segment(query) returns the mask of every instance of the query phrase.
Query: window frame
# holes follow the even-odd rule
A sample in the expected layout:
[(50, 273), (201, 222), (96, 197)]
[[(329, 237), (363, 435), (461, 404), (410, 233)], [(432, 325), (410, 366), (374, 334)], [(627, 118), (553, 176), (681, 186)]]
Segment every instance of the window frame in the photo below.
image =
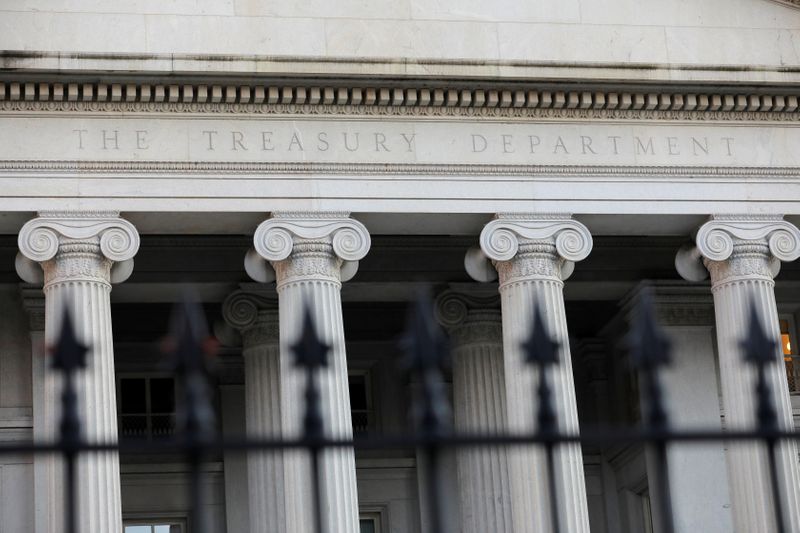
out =
[(189, 533), (187, 525), (189, 520), (184, 516), (180, 517), (170, 513), (166, 514), (158, 513), (137, 513), (136, 515), (123, 517), (123, 533), (124, 533), (127, 526), (151, 526), (151, 533), (156, 525), (168, 525), (171, 527), (177, 525), (180, 529), (179, 533)]
[(359, 532), (361, 520), (371, 520), (375, 526), (375, 533), (381, 533), (384, 531), (388, 531), (388, 526), (386, 522), (386, 506), (370, 506), (366, 507), (360, 507), (359, 512)]
[[(146, 419), (146, 434), (144, 437), (148, 442), (153, 440), (154, 437), (152, 429), (152, 416), (167, 415), (177, 416), (177, 404), (179, 396), (179, 385), (178, 381), (173, 374), (166, 372), (120, 372), (115, 375), (116, 386), (117, 414), (118, 432), (122, 437), (122, 416), (144, 416)], [(121, 393), (122, 395), (122, 388), (121, 383), (123, 379), (145, 379), (145, 413), (124, 414), (121, 412), (122, 404)], [(153, 413), (151, 404), (150, 383), (152, 379), (166, 379), (164, 378), (173, 380), (173, 385), (174, 397), (173, 401), (174, 409), (172, 413)]]
[[(367, 417), (367, 421), (365, 433), (368, 434), (377, 430), (376, 407), (375, 409), (372, 373), (370, 369), (366, 368), (348, 368), (348, 383), (351, 377), (363, 377), (366, 399), (367, 410), (363, 410)], [(353, 425), (353, 415), (357, 410), (353, 409), (352, 404), (352, 397), (350, 410), (351, 414), (351, 425)], [(355, 427), (353, 429), (355, 435)], [(360, 413), (362, 410), (358, 410)]]

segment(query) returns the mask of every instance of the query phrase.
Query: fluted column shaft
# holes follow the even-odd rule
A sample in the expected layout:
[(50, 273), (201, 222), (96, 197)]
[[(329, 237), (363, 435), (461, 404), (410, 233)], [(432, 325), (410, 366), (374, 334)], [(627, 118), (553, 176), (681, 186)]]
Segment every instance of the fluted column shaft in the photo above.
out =
[[(245, 416), (247, 435), (254, 437), (281, 437), (281, 398), (278, 299), (267, 297), (259, 292), (236, 291), (227, 298), (223, 306), (223, 314), (227, 323), (240, 331), (242, 338), (242, 353), (245, 365)], [(284, 497), (284, 477), (282, 452), (250, 453), (247, 458), (248, 468), (249, 520), (251, 533), (264, 533), (287, 530)]]
[[(446, 291), (437, 298), (437, 317), (450, 334), (453, 365), (453, 392), (455, 427), (458, 432), (495, 435), (505, 431), (507, 421), (501, 316), (498, 296), (482, 297), (455, 291)], [(501, 447), (485, 448), (466, 448), (457, 452), (457, 462), (461, 533), (513, 533), (508, 456), (507, 448)]]
[[(584, 226), (566, 217), (526, 215), (499, 215), (481, 233), (481, 249), (493, 261), (499, 274), (508, 419), (511, 431), (530, 431), (535, 429), (536, 411), (535, 389), (537, 380), (536, 371), (525, 363), (521, 346), (531, 332), (534, 306), (537, 302), (550, 333), (560, 344), (558, 364), (552, 367), (553, 390), (560, 432), (578, 433), (578, 418), (563, 297), (563, 280), (571, 271), (571, 262), (585, 258), (591, 250), (591, 236)], [(545, 481), (546, 466), (543, 451), (537, 447), (510, 452), (511, 478), (514, 531), (518, 533), (538, 533), (551, 530), (549, 496)], [(581, 448), (576, 444), (557, 447), (555, 459), (556, 487), (562, 531), (572, 533), (589, 533), (588, 509)]]
[[(43, 214), (26, 224), (19, 234), (19, 244), (22, 255), (30, 261), (39, 262), (44, 272), (45, 316), (45, 342), (53, 346), (59, 334), (64, 310), (68, 309), (71, 314), (78, 338), (90, 347), (87, 357), (87, 368), (76, 375), (79, 416), (83, 424), (84, 436), (90, 442), (115, 442), (117, 438), (117, 419), (110, 297), (112, 275), (117, 280), (128, 276), (132, 267), (130, 260), (138, 249), (139, 239), (134, 227), (112, 213), (83, 215), (59, 214)], [(80, 531), (120, 532), (122, 528), (119, 465), (118, 454), (110, 453), (81, 455), (77, 461), (78, 527)], [(123, 265), (123, 275), (112, 274), (112, 267), (116, 261)]]
[[(781, 260), (795, 260), (800, 254), (800, 230), (779, 218), (716, 216), (697, 231), (696, 244), (711, 277), (715, 314), (722, 394), (727, 428), (751, 430), (756, 423), (755, 371), (744, 359), (740, 343), (748, 332), (749, 305), (754, 304), (766, 333), (777, 341), (780, 337), (773, 278), (777, 273)], [(728, 448), (728, 463), (734, 523), (736, 532), (775, 531), (773, 505), (768, 479), (768, 462), (762, 445), (738, 443)], [(779, 446), (777, 454), (780, 489), (783, 496), (786, 519), (790, 531), (800, 530), (800, 478), (796, 444), (792, 442)], [(771, 387), (780, 427), (786, 429), (793, 428), (792, 412), (782, 355), (777, 343), (775, 353), (775, 363), (765, 369)]]
[[(59, 402), (52, 400), (59, 397), (61, 386), (59, 376), (48, 369), (44, 338), (45, 320), (45, 300), (41, 287), (22, 288), (24, 305), (29, 315), (32, 364), (33, 439), (37, 442), (53, 441), (57, 436), (59, 413)], [(47, 454), (34, 455), (34, 529), (36, 533), (60, 533), (63, 529), (63, 480), (64, 474), (63, 463), (58, 456)]]
[[(363, 257), (369, 249), (369, 236), (363, 225), (347, 217), (347, 213), (274, 213), (273, 217), (260, 225), (255, 234), (255, 248), (260, 255), (271, 262), (275, 270), (279, 303), (280, 341), (281, 415), (283, 432), (290, 437), (301, 434), (305, 380), (303, 371), (295, 367), (290, 346), (299, 337), (303, 310), (307, 306), (311, 311), (317, 333), (321, 340), (331, 346), (327, 367), (321, 369), (319, 376), (321, 403), (326, 434), (340, 438), (351, 438), (352, 430), (349, 391), (340, 291), (343, 274), (353, 275), (353, 262)], [(358, 505), (354, 454), (352, 449), (325, 450), (322, 456), (322, 513), (330, 533), (352, 533), (358, 531)], [(311, 475), (307, 453), (289, 453), (285, 462), (285, 489), (287, 530), (293, 533), (310, 533), (313, 514), (309, 511)], [(345, 271), (344, 262), (350, 262)]]

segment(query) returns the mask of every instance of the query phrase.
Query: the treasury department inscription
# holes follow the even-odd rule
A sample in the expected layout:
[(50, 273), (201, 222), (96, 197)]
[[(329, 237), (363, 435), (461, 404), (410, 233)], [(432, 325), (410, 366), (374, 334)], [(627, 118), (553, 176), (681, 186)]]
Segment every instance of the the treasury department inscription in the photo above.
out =
[(651, 166), (671, 165), (692, 166), (795, 166), (799, 164), (800, 128), (782, 126), (719, 126), (704, 124), (555, 123), (549, 122), (530, 124), (512, 123), (361, 120), (253, 120), (164, 118), (2, 117), (0, 121), (0, 160), (34, 160), (107, 161), (116, 160), (214, 162), (293, 162), (419, 164), (588, 165)]

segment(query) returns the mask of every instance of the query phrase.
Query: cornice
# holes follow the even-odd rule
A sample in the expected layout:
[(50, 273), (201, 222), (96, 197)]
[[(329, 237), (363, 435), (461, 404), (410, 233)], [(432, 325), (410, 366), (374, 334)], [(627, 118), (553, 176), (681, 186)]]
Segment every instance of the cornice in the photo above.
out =
[(54, 160), (0, 160), (0, 173), (5, 172), (32, 174), (44, 173), (51, 177), (54, 173), (109, 174), (140, 174), (160, 178), (159, 174), (215, 175), (220, 173), (260, 176), (266, 174), (306, 174), (318, 176), (327, 174), (348, 175), (430, 175), (445, 176), (486, 175), (555, 176), (583, 176), (637, 178), (652, 176), (662, 176), (691, 178), (702, 177), (766, 179), (780, 178), (795, 179), (800, 175), (798, 167), (718, 167), (684, 166), (546, 165), (416, 164), (366, 163), (263, 162), (124, 161)]
[(470, 88), (323, 86), (300, 84), (279, 86), (231, 84), (221, 85), (198, 83), (168, 84), (134, 83), (37, 82), (23, 81), (0, 82), (0, 112), (97, 113), (162, 113), (222, 116), (235, 114), (266, 115), (457, 117), (463, 118), (632, 120), (795, 121), (800, 115), (800, 97), (779, 89), (773, 90), (720, 92), (688, 89), (655, 88), (623, 90), (602, 88), (582, 91), (517, 87), (509, 85), (508, 89), (476, 85)]

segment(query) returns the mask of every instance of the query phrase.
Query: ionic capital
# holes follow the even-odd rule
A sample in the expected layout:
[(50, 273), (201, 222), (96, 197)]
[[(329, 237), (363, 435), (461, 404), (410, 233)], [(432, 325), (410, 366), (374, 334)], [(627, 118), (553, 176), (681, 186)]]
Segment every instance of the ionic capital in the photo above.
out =
[(259, 225), (254, 236), (254, 245), (257, 252), (268, 261), (272, 262), (284, 260), (290, 256), (297, 240), (314, 241), (322, 241), (330, 244), (335, 255), (343, 261), (358, 261), (366, 255), (370, 248), (370, 236), (365, 226), (359, 222), (349, 217), (349, 212), (294, 213), (275, 212), (272, 217)]
[(249, 347), (261, 344), (277, 344), (279, 339), (279, 325), (278, 302), (274, 290), (269, 293), (258, 288), (249, 289), (245, 288), (235, 291), (228, 296), (223, 303), (222, 310), (223, 317), (227, 325), (238, 331), (242, 338), (245, 350)]
[(42, 278), (38, 270), (32, 267), (34, 263), (39, 263), (45, 271), (44, 284), (74, 279), (94, 279), (108, 283), (124, 281), (131, 274), (133, 266), (132, 260), (139, 248), (140, 240), (138, 232), (131, 223), (119, 217), (118, 212), (41, 212), (38, 217), (26, 223), (20, 231), (18, 238), (20, 253), (17, 260), (17, 271), (24, 280), (30, 283), (42, 283)]
[[(270, 263), (275, 270), (279, 291), (288, 282), (308, 280), (322, 280), (337, 283), (351, 279), (357, 271), (358, 263), (369, 251), (371, 242), (369, 233), (362, 223), (350, 218), (348, 212), (309, 212), (293, 213), (275, 212), (273, 217), (260, 224), (254, 235), (254, 246), (256, 254)], [(258, 281), (269, 279), (270, 275), (255, 267), (251, 256), (245, 263), (249, 274)]]
[(800, 256), (800, 230), (795, 226), (779, 217), (763, 217), (755, 216), (743, 217), (718, 215), (713, 217), (698, 230), (695, 241), (699, 251), (706, 258), (713, 261), (723, 261), (729, 259), (734, 252), (735, 245), (741, 243), (766, 244), (771, 255), (782, 261), (793, 261)]
[(502, 317), (500, 309), (500, 298), (495, 287), (460, 287), (450, 288), (437, 295), (435, 306), (435, 315), (437, 320), (449, 333), (456, 349), (467, 344), (496, 343), (502, 344)]
[(572, 219), (570, 215), (518, 214), (498, 214), (495, 219), (486, 225), (480, 235), (480, 246), (486, 256), (495, 261), (508, 261), (515, 257), (521, 245), (536, 242), (549, 242), (553, 244), (558, 255), (565, 260), (575, 262), (586, 258), (591, 251), (593, 243), (589, 230), (581, 223)]
[[(488, 261), (492, 261), (499, 274), (501, 291), (509, 282), (539, 279), (547, 279), (557, 282), (561, 282), (570, 276), (574, 268), (574, 262), (584, 259), (591, 252), (593, 241), (588, 228), (568, 215), (560, 214), (498, 214), (495, 219), (486, 225), (480, 236), (481, 251)], [(485, 281), (491, 278), (485, 275), (486, 268), (480, 268), (474, 256), (468, 255), (465, 259), (465, 266), (472, 277), (479, 281)]]
[(725, 279), (749, 277), (771, 279), (779, 272), (781, 261), (792, 261), (800, 257), (800, 229), (778, 216), (737, 215), (715, 215), (698, 230), (695, 239), (695, 247), (684, 247), (677, 254), (675, 263), (678, 271), (685, 279), (692, 281), (700, 281), (708, 276), (706, 269), (712, 274), (712, 281), (716, 283)]

